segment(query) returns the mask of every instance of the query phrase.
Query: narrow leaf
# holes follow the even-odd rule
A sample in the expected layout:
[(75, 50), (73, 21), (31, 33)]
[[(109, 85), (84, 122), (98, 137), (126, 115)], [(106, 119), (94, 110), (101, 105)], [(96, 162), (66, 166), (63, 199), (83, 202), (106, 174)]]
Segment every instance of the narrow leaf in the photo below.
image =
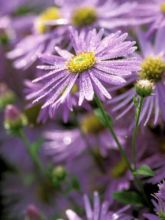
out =
[(119, 202), (126, 205), (130, 204), (131, 205), (138, 206), (142, 206), (143, 204), (142, 199), (136, 192), (130, 191), (120, 191), (122, 192), (117, 192), (113, 193), (113, 198)]
[(154, 173), (152, 169), (147, 165), (142, 165), (138, 170), (134, 172), (134, 175), (149, 176), (154, 176)]

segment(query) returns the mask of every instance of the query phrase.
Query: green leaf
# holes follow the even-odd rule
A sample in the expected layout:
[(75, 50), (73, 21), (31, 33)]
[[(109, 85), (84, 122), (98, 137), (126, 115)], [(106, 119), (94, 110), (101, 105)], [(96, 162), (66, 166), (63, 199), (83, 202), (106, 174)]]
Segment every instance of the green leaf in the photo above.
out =
[(142, 197), (141, 199), (140, 195), (135, 192), (131, 191), (123, 191), (119, 192), (114, 192), (113, 194), (113, 198), (119, 202), (126, 205), (130, 204), (131, 205), (138, 206), (142, 206), (143, 204)]
[(147, 176), (151, 177), (155, 175), (152, 169), (147, 165), (143, 165), (139, 168), (138, 169), (138, 170), (134, 172), (134, 175)]

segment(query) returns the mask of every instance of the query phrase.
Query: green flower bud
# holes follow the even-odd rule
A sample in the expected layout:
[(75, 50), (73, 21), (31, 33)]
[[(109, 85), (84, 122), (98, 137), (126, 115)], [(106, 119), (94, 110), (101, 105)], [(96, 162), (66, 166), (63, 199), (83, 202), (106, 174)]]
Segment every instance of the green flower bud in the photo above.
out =
[(135, 88), (138, 95), (142, 97), (146, 97), (151, 95), (153, 91), (154, 84), (149, 80), (143, 79), (145, 80), (140, 80), (136, 83)]
[(56, 180), (63, 181), (64, 180), (67, 174), (65, 168), (62, 166), (58, 166), (54, 168), (52, 174), (53, 178), (58, 179)]

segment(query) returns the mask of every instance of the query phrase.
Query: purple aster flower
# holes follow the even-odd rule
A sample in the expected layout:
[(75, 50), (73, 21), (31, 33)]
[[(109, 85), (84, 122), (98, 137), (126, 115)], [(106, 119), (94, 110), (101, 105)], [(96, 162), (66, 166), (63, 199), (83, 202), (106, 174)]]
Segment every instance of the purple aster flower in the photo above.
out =
[(63, 36), (65, 32), (66, 31), (62, 28), (58, 27), (53, 27), (50, 29), (46, 24), (46, 22), (53, 19), (54, 20), (59, 19), (61, 15), (59, 10), (55, 7), (49, 7), (39, 15), (34, 18), (32, 34), (27, 36), (17, 43), (15, 47), (12, 51), (8, 52), (7, 57), (10, 59), (14, 59), (14, 66), (19, 69), (21, 68), (25, 69), (32, 65), (38, 58), (38, 56), (42, 53), (52, 53), (54, 49), (54, 46), (61, 42)]
[[(89, 147), (93, 148), (96, 152), (97, 147), (98, 148), (102, 156), (105, 157), (109, 154), (112, 149), (116, 150), (118, 149), (116, 143), (113, 138), (109, 131), (103, 125), (98, 117), (95, 113), (91, 111), (87, 114), (81, 117), (80, 120), (80, 129), (84, 138), (88, 146)], [(124, 146), (126, 142), (127, 138), (127, 131), (128, 130), (117, 127), (116, 126), (115, 131), (121, 144)]]
[[(136, 4), (137, 3), (128, 3), (118, 4), (116, 1), (112, 0), (107, 0), (103, 1), (97, 0), (88, 0), (82, 1), (78, 0), (72, 1), (74, 0), (67, 0), (59, 2), (59, 6), (62, 8), (61, 9), (64, 19), (60, 22), (66, 25), (71, 25), (78, 28), (93, 27), (99, 27), (108, 29), (112, 29), (130, 25), (131, 23), (132, 25), (132, 20), (130, 16), (131, 11), (135, 8)], [(57, 23), (53, 21), (49, 23), (55, 25)], [(60, 1), (56, 1), (57, 3)]]
[(52, 162), (56, 163), (64, 161), (71, 160), (81, 154), (86, 148), (86, 146), (82, 137), (81, 136), (80, 131), (77, 129), (73, 130), (65, 131), (61, 130), (57, 130), (45, 132), (44, 136), (45, 136), (46, 141), (44, 145), (45, 152), (48, 157), (51, 158)]
[(156, 215), (150, 214), (145, 214), (145, 217), (149, 220), (164, 220), (165, 218), (165, 182), (161, 182), (163, 183), (158, 184), (159, 189), (158, 193), (155, 193), (154, 196), (155, 200), (153, 200), (153, 204), (155, 208), (155, 211)]
[(70, 209), (66, 211), (66, 214), (68, 218), (68, 220), (81, 220), (85, 219), (90, 220), (131, 220), (134, 218), (124, 213), (128, 208), (129, 207), (126, 207), (116, 212), (113, 212), (109, 211), (109, 205), (107, 201), (106, 201), (102, 203), (100, 201), (99, 196), (97, 192), (95, 192), (93, 198), (93, 208), (87, 195), (84, 195), (84, 204), (86, 217), (80, 217), (78, 214), (71, 210)]
[(30, 94), (28, 99), (33, 99), (33, 104), (41, 101), (44, 102), (42, 108), (46, 108), (48, 107), (53, 108), (59, 104), (63, 103), (71, 92), (75, 84), (78, 85), (78, 93), (79, 97), (78, 104), (82, 106), (83, 100), (92, 101), (96, 93), (101, 99), (106, 98), (110, 100), (111, 96), (106, 87), (112, 85), (120, 85), (125, 82), (124, 77), (139, 69), (139, 60), (133, 56), (136, 48), (134, 45), (136, 43), (131, 41), (126, 41), (127, 34), (122, 34), (119, 32), (110, 35), (102, 39), (103, 33), (103, 29), (97, 33), (96, 30), (92, 30), (86, 33), (84, 30), (79, 33), (71, 28), (70, 30), (71, 34), (72, 43), (75, 53), (75, 55), (65, 50), (56, 47), (56, 52), (60, 55), (58, 56), (45, 54), (40, 58), (48, 65), (44, 65), (37, 67), (44, 71), (44, 74), (32, 81), (35, 83), (41, 82), (43, 87), (39, 90)]
[[(38, 121), (41, 122), (46, 122), (46, 121), (48, 118), (55, 119), (60, 117), (65, 123), (68, 122), (68, 121), (70, 117), (70, 112), (74, 110), (74, 108), (78, 107), (78, 93), (77, 95), (78, 90), (78, 86), (75, 84), (72, 89), (71, 93), (67, 96), (66, 100), (62, 103), (61, 104), (59, 103), (55, 106), (51, 108), (49, 108), (49, 105), (47, 108), (41, 109), (40, 113), (38, 117)], [(32, 92), (36, 92), (41, 89), (42, 89), (42, 83), (35, 83), (35, 84), (30, 81), (26, 80), (25, 85), (26, 85), (25, 92), (27, 101), (31, 95)], [(92, 108), (90, 106), (86, 101), (83, 105), (84, 109), (89, 110)], [(31, 107), (34, 105), (30, 103), (27, 107)], [(42, 101), (41, 104), (42, 106)]]
[[(44, 135), (46, 140), (44, 150), (45, 148), (45, 152), (54, 162), (71, 160), (83, 153), (86, 149), (90, 151), (90, 150), (95, 151), (99, 150), (101, 154), (103, 157), (107, 156), (110, 152), (111, 149), (117, 150), (117, 146), (108, 130), (104, 128), (104, 127), (100, 121), (96, 116), (94, 113), (90, 113), (80, 119), (80, 130), (76, 128), (71, 130), (56, 130), (45, 132)], [(125, 144), (126, 140), (126, 131), (125, 131), (121, 129), (116, 129), (116, 135), (117, 133), (119, 139), (122, 144)], [(79, 145), (78, 149), (77, 145)]]
[(164, 97), (165, 89), (165, 59), (164, 48), (162, 45), (164, 38), (165, 28), (159, 30), (156, 36), (155, 42), (153, 46), (148, 40), (147, 40), (142, 32), (138, 30), (138, 37), (140, 45), (141, 51), (142, 56), (141, 69), (136, 77), (130, 77), (125, 85), (126, 86), (131, 88), (124, 93), (112, 99), (111, 103), (117, 105), (113, 109), (113, 111), (119, 111), (119, 118), (123, 116), (134, 108), (133, 98), (136, 97), (136, 91), (132, 86), (138, 78), (150, 80), (154, 85), (154, 89), (153, 94), (145, 99), (142, 110), (141, 114), (140, 119), (145, 125), (152, 120), (155, 126), (162, 117), (165, 121), (165, 95)]
[(143, 24), (147, 24), (151, 25), (149, 27), (148, 34), (151, 34), (152, 32), (165, 26), (165, 4), (164, 0), (148, 0), (144, 2), (142, 1), (139, 3), (133, 12), (133, 15), (137, 21), (138, 25), (139, 23)]

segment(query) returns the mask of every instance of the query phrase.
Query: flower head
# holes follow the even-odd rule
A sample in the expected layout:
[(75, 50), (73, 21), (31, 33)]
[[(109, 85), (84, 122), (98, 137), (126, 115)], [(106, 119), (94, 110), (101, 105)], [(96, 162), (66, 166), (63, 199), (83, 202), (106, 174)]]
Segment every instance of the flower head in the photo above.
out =
[(33, 19), (31, 30), (29, 30), (30, 34), (26, 36), (22, 39), (18, 41), (18, 42), (15, 46), (15, 48), (8, 52), (7, 55), (8, 58), (14, 60), (14, 67), (18, 69), (26, 69), (31, 66), (34, 62), (36, 62), (40, 54), (46, 52), (52, 53), (54, 46), (58, 44), (62, 41), (64, 33), (66, 33), (66, 29), (59, 27), (55, 26), (55, 25), (51, 27), (47, 25), (47, 23), (53, 20), (57, 20), (61, 17), (60, 11), (58, 8), (54, 7), (48, 7), (46, 9)]
[(130, 77), (125, 85), (126, 86), (130, 85), (128, 90), (123, 94), (119, 95), (116, 99), (114, 98), (111, 102), (118, 104), (114, 107), (114, 111), (121, 111), (121, 115), (119, 112), (119, 117), (121, 117), (134, 108), (133, 99), (136, 95), (136, 90), (131, 86), (138, 80), (150, 80), (153, 85), (153, 91), (152, 95), (147, 97), (144, 102), (140, 119), (145, 125), (152, 119), (153, 123), (157, 124), (160, 118), (165, 119), (164, 93), (165, 89), (165, 62), (164, 47), (162, 47), (162, 42), (164, 38), (165, 28), (160, 29), (156, 35), (155, 41), (153, 44), (147, 39), (142, 31), (138, 30), (137, 34), (140, 45), (142, 61), (141, 62), (141, 69), (138, 73), (136, 77)]
[(40, 82), (42, 86), (39, 90), (30, 94), (28, 99), (33, 99), (33, 103), (44, 102), (42, 108), (48, 107), (53, 108), (59, 104), (63, 103), (71, 92), (74, 86), (77, 85), (79, 98), (78, 103), (80, 106), (85, 100), (92, 101), (94, 97), (94, 94), (98, 95), (101, 99), (106, 98), (110, 100), (111, 96), (107, 88), (112, 85), (120, 85), (125, 82), (124, 77), (130, 75), (139, 69), (139, 59), (133, 56), (136, 48), (134, 45), (136, 42), (126, 41), (127, 35), (120, 32), (110, 35), (102, 39), (104, 33), (102, 30), (97, 33), (95, 29), (88, 32), (82, 31), (78, 35), (78, 32), (71, 28), (70, 31), (72, 40), (72, 44), (75, 54), (73, 54), (68, 51), (56, 47), (56, 52), (60, 55), (58, 56), (44, 54), (41, 58), (46, 65), (37, 67), (47, 73), (33, 80), (34, 84)]
[(131, 220), (133, 219), (131, 216), (127, 215), (124, 213), (128, 208), (126, 207), (116, 212), (112, 212), (108, 210), (108, 208), (109, 206), (107, 201), (106, 201), (102, 203), (100, 201), (99, 196), (97, 192), (94, 192), (93, 201), (93, 209), (90, 203), (90, 201), (87, 195), (84, 196), (84, 203), (86, 216), (84, 218), (80, 218), (75, 212), (71, 210), (67, 210), (66, 213), (67, 216), (69, 220), (80, 220), (78, 219), (86, 220), (84, 219), (91, 220), (123, 220), (123, 219), (127, 220)]
[(160, 29), (165, 26), (165, 4), (164, 0), (151, 0), (153, 1), (148, 0), (144, 2), (143, 1), (139, 2), (139, 3), (133, 12), (133, 15), (137, 24), (148, 24), (149, 26), (148, 34), (150, 34), (154, 32), (155, 30)]
[(141, 70), (139, 74), (139, 75), (141, 79), (145, 79), (150, 80), (154, 82), (158, 82), (161, 81), (162, 78), (165, 71), (165, 62), (161, 56), (160, 57), (154, 56), (156, 57), (152, 56), (147, 56), (144, 60), (141, 65)]
[[(112, 29), (130, 25), (132, 24), (132, 20), (130, 16), (131, 12), (135, 8), (136, 4), (137, 3), (127, 3), (119, 4), (117, 1), (113, 0), (110, 1), (108, 0), (103, 1), (100, 5), (100, 1), (93, 1), (87, 0), (81, 1), (77, 0), (75, 1), (69, 0), (65, 0), (58, 6), (60, 7), (63, 17), (63, 22), (66, 26), (66, 24), (74, 26), (76, 28), (87, 28), (96, 27), (101, 28)], [(56, 23), (56, 22), (51, 21), (52, 25)]]
[(50, 7), (48, 8), (39, 15), (36, 19), (34, 23), (34, 28), (37, 33), (41, 34), (47, 31), (48, 30), (48, 26), (47, 26), (46, 22), (50, 22), (49, 21), (58, 19), (62, 16), (60, 16), (60, 12), (58, 8), (54, 7)]
[(148, 220), (164, 220), (165, 218), (165, 182), (163, 181), (162, 183), (158, 184), (159, 190), (158, 192), (153, 195), (155, 200), (153, 200), (153, 204), (155, 208), (155, 211), (156, 215), (150, 214), (145, 214), (145, 218), (146, 216)]
[(164, 183), (161, 183), (158, 185), (159, 189), (158, 193), (156, 193), (154, 197), (156, 198), (157, 202), (157, 203), (154, 202), (156, 210), (156, 212), (160, 219), (163, 220), (165, 217), (165, 182), (162, 182)]

